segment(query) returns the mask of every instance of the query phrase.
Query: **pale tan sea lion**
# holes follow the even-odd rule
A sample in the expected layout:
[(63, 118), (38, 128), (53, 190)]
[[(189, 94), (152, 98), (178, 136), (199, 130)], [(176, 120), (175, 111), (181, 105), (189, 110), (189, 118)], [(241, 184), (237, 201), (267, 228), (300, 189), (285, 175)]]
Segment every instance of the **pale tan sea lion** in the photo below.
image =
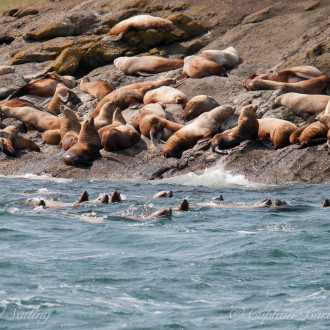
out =
[(135, 57), (119, 57), (114, 60), (114, 64), (118, 70), (120, 70), (129, 75), (140, 74), (142, 75), (156, 73), (177, 69), (183, 65), (183, 60), (179, 59), (175, 59), (165, 58), (157, 56), (137, 56)]
[(196, 144), (198, 140), (207, 138), (211, 138), (214, 134), (218, 132), (220, 125), (235, 112), (235, 108), (231, 106), (227, 105), (223, 105), (212, 110), (208, 112), (202, 114), (198, 117), (191, 123), (185, 126), (173, 134), (167, 141), (164, 146), (163, 150), (165, 157), (173, 157), (180, 158), (183, 151), (192, 148)]
[(182, 92), (177, 89), (167, 86), (163, 86), (149, 91), (144, 95), (143, 102), (144, 104), (155, 103), (160, 102), (166, 104), (179, 104), (183, 106), (184, 108), (187, 102), (187, 98), (183, 92)]
[(261, 119), (258, 119), (259, 125), (258, 137), (262, 140), (272, 140), (275, 150), (287, 146), (289, 143), (289, 138), (292, 133), (297, 129), (296, 125), (288, 121), (280, 119), (274, 118), (265, 118)]
[(181, 79), (185, 77), (196, 78), (201, 78), (210, 76), (215, 75), (226, 75), (226, 69), (218, 63), (211, 61), (201, 56), (197, 55), (192, 55), (194, 56), (189, 56), (184, 58), (184, 64), (182, 73), (177, 79)]
[(173, 192), (170, 190), (168, 191), (161, 191), (157, 193), (152, 197), (154, 198), (169, 198), (173, 196)]
[(17, 107), (12, 107), (0, 105), (0, 111), (5, 117), (10, 118), (15, 118), (19, 120), (26, 126), (27, 130), (37, 130), (41, 132), (46, 131), (50, 129), (59, 129), (60, 125), (61, 119), (49, 113), (38, 110), (29, 106)]
[(99, 100), (100, 100), (110, 93), (115, 90), (115, 86), (108, 82), (103, 80), (98, 80), (90, 81), (89, 76), (84, 76), (86, 77), (83, 77), (80, 83), (80, 89), (82, 92), (90, 94), (90, 95)]
[(328, 127), (326, 126), (322, 123), (318, 121), (315, 122), (310, 124), (305, 128), (301, 134), (299, 139), (300, 145), (302, 148), (313, 145), (323, 143), (325, 143), (327, 140)]
[(101, 144), (99, 135), (95, 127), (94, 122), (94, 118), (90, 118), (85, 120), (82, 124), (79, 136), (78, 142), (64, 153), (63, 158), (66, 165), (77, 166), (81, 166), (92, 165), (93, 161), (101, 157), (100, 150)]
[(328, 82), (328, 77), (325, 75), (321, 75), (323, 76), (313, 78), (306, 80), (301, 81), (292, 83), (286, 83), (267, 80), (256, 78), (252, 80), (248, 83), (246, 87), (249, 91), (264, 90), (275, 90), (280, 89), (286, 93), (292, 92), (306, 94), (320, 94), (325, 87), (327, 86)]
[(59, 83), (56, 88), (56, 89), (55, 93), (48, 106), (49, 112), (50, 112), (56, 115), (60, 114), (60, 107), (65, 105), (71, 107), (80, 103), (81, 103), (81, 101), (77, 94), (67, 87), (61, 83)]
[(68, 150), (69, 149), (75, 144), (78, 142), (79, 134), (81, 128), (81, 124), (78, 117), (77, 116), (70, 108), (63, 106), (61, 106), (60, 110), (62, 114), (62, 118), (61, 122), (60, 131), (61, 141), (59, 142), (59, 146), (61, 146), (64, 150)]
[(257, 119), (256, 114), (258, 107), (257, 105), (248, 105), (243, 107), (240, 113), (238, 120), (238, 125), (235, 127), (222, 133), (220, 133), (214, 136), (211, 142), (212, 151), (215, 151), (221, 154), (221, 150), (235, 147), (245, 140), (255, 140), (258, 136), (259, 123)]
[(144, 31), (151, 29), (154, 29), (163, 32), (169, 32), (174, 30), (174, 24), (169, 20), (158, 17), (154, 17), (150, 15), (138, 15), (129, 18), (117, 24), (111, 29), (109, 34), (112, 41), (120, 40), (125, 34), (131, 30)]
[(0, 75), (4, 75), (15, 72), (15, 67), (10, 66), (6, 65), (0, 65)]
[(311, 116), (319, 113), (325, 110), (326, 107), (330, 100), (330, 96), (317, 94), (315, 95), (295, 93), (292, 92), (281, 95), (274, 100), (274, 104), (286, 106), (288, 108), (298, 115), (305, 119)]
[(134, 107), (138, 105), (143, 102), (143, 97), (146, 92), (152, 89), (173, 84), (176, 80), (169, 78), (157, 81), (147, 81), (133, 84), (122, 87), (112, 92), (104, 97), (97, 105), (90, 117), (96, 117), (99, 113), (100, 110), (104, 103), (112, 101), (114, 102), (116, 107), (120, 108), (122, 110), (129, 107)]
[(48, 144), (55, 145), (59, 145), (61, 141), (61, 138), (60, 129), (54, 129), (50, 130), (46, 130), (42, 135), (42, 140)]
[(254, 73), (246, 77), (243, 81), (242, 86), (246, 88), (250, 81), (256, 78), (260, 79), (286, 83), (293, 83), (321, 76), (323, 75), (321, 71), (314, 67), (310, 66), (298, 66), (272, 73), (266, 74), (260, 74)]
[(8, 100), (29, 94), (44, 97), (49, 97), (53, 96), (56, 90), (58, 83), (62, 83), (69, 88), (73, 88), (75, 85), (75, 81), (74, 77), (70, 76), (61, 76), (54, 72), (53, 73), (38, 75), (40, 76), (35, 77), (35, 80), (25, 85), (8, 97)]
[(115, 103), (112, 101), (104, 103), (100, 110), (99, 114), (94, 118), (94, 121), (96, 129), (98, 130), (105, 126), (110, 125), (112, 124), (113, 118), (114, 113), (116, 109), (120, 109), (118, 108), (116, 108)]
[(201, 114), (209, 111), (220, 105), (215, 99), (210, 96), (204, 95), (197, 95), (189, 100), (184, 110), (184, 120), (187, 121), (191, 120), (197, 117)]
[[(141, 109), (138, 111), (137, 115), (133, 118), (132, 123), (136, 130), (140, 131), (140, 123), (143, 117), (147, 115), (154, 115), (165, 119), (169, 119), (165, 111), (165, 106), (161, 103), (151, 103), (147, 105), (146, 105)], [(146, 135), (143, 133), (142, 133), (142, 134)]]
[(205, 50), (201, 52), (200, 56), (217, 63), (226, 69), (230, 69), (234, 67), (239, 61), (239, 57), (238, 53), (234, 47), (231, 46), (223, 50)]

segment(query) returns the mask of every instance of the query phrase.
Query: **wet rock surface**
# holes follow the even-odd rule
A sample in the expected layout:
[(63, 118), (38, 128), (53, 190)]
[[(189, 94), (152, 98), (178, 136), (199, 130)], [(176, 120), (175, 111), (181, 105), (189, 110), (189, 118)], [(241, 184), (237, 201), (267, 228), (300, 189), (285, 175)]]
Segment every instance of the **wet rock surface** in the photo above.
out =
[[(236, 114), (222, 125), (221, 131), (235, 126), (241, 107), (248, 104), (258, 104), (258, 118), (274, 117), (289, 120), (299, 125), (305, 121), (284, 107), (274, 107), (273, 101), (279, 92), (267, 91), (246, 92), (240, 84), (248, 74), (280, 69), (294, 65), (314, 65), (329, 75), (329, 37), (330, 32), (329, 9), (325, 0), (318, 1), (318, 6), (312, 6), (310, 1), (289, 2), (281, 1), (274, 6), (272, 1), (257, 2), (230, 1), (201, 3), (197, 0), (179, 2), (137, 1), (69, 1), (63, 0), (44, 5), (34, 6), (36, 12), (27, 11), (32, 6), (18, 7), (0, 16), (0, 64), (10, 64), (20, 53), (26, 60), (15, 64), (16, 73), (0, 76), (0, 101), (34, 77), (48, 68), (53, 68), (63, 74), (74, 74), (78, 84), (74, 89), (83, 102), (76, 111), (81, 116), (86, 118), (98, 101), (81, 92), (78, 86), (83, 75), (88, 74), (89, 78), (107, 80), (118, 88), (131, 83), (179, 76), (180, 69), (148, 77), (128, 76), (117, 70), (112, 63), (116, 57), (145, 53), (180, 58), (197, 52), (201, 49), (223, 49), (229, 46), (236, 47), (241, 59), (238, 65), (228, 72), (228, 77), (213, 76), (200, 79), (186, 79), (177, 86), (189, 98), (203, 94), (214, 97), (220, 104), (230, 104), (236, 107)], [(163, 157), (162, 144), (155, 146), (146, 138), (142, 137), (140, 142), (129, 149), (118, 152), (101, 152), (103, 157), (87, 168), (67, 167), (62, 160), (63, 150), (42, 142), (40, 132), (24, 133), (40, 146), (41, 152), (20, 152), (18, 158), (0, 157), (0, 175), (20, 175), (25, 173), (48, 174), (57, 177), (84, 178), (133, 178), (154, 179), (192, 172), (200, 173), (206, 168), (220, 165), (235, 174), (243, 174), (248, 180), (272, 184), (278, 184), (295, 181), (317, 183), (330, 181), (330, 157), (325, 144), (301, 149), (293, 145), (279, 150), (272, 150), (272, 144), (256, 141), (245, 142), (231, 150), (225, 155), (214, 154), (209, 147), (211, 141), (201, 141), (192, 149), (185, 151), (180, 159)], [(105, 37), (109, 29), (119, 21), (135, 15), (147, 13), (165, 18), (171, 17), (174, 22), (181, 21), (171, 35), (164, 35), (153, 30), (128, 34), (122, 42), (111, 42)], [(49, 28), (56, 25), (58, 33), (48, 34), (38, 40), (23, 37), (48, 24)], [(166, 110), (170, 118), (182, 123), (182, 107), (167, 105)], [(27, 96), (25, 98), (47, 109), (50, 99)], [(122, 112), (126, 120), (131, 121), (138, 109), (127, 109)], [(10, 119), (4, 119), (4, 123), (18, 125), (22, 131), (21, 124)], [(67, 31), (62, 31), (62, 22), (68, 22)], [(14, 16), (18, 12), (27, 13)]]

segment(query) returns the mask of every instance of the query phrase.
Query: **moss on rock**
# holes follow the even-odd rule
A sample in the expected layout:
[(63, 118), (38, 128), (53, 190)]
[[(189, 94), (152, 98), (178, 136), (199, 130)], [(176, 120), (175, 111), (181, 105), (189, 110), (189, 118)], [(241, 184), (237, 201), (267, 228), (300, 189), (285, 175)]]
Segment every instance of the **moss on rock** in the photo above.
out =
[(65, 49), (56, 59), (52, 65), (52, 69), (61, 75), (72, 75), (76, 70), (77, 69), (81, 59), (83, 55), (82, 51), (77, 47), (72, 47)]

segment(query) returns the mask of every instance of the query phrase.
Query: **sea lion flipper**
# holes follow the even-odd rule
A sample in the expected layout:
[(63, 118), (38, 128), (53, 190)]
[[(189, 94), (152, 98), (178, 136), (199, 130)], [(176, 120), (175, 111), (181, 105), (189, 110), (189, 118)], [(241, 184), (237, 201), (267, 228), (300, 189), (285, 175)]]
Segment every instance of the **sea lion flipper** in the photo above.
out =
[(155, 74), (151, 73), (142, 71), (137, 71), (136, 74), (143, 76), (152, 76)]
[(215, 147), (213, 151), (219, 154), (224, 155), (228, 155), (229, 153), (229, 151), (225, 150), (221, 150), (218, 146), (216, 147)]
[(117, 41), (121, 39), (122, 39), (122, 38), (126, 33), (127, 35), (127, 33), (129, 29), (126, 29), (122, 31), (117, 35), (109, 35), (109, 40), (113, 41)]

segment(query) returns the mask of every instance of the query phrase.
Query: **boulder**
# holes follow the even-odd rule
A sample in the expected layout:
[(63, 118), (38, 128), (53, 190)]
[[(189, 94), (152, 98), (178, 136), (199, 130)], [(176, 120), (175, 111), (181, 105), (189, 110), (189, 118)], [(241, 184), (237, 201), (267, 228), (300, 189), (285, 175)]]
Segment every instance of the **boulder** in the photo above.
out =
[(0, 77), (0, 99), (5, 98), (10, 95), (18, 89), (26, 84), (26, 82), (22, 77), (22, 76), (16, 73), (11, 73)]
[(59, 74), (62, 75), (72, 75), (76, 70), (77, 69), (83, 54), (79, 48), (75, 47), (71, 47), (66, 49), (56, 58), (56, 59), (51, 66), (51, 68)]
[(32, 62), (42, 62), (50, 60), (54, 60), (56, 58), (57, 54), (56, 52), (40, 51), (35, 51), (31, 52), (25, 51), (23, 51), (14, 56), (15, 57), (11, 60), (11, 64), (14, 65)]
[(38, 14), (38, 10), (31, 8), (26, 8), (28, 9), (19, 10), (12, 15), (13, 16), (17, 18), (21, 18), (27, 16), (34, 15)]
[(245, 17), (242, 23), (243, 24), (255, 23), (260, 22), (271, 17), (273, 17), (272, 16), (274, 12), (274, 8), (273, 7), (269, 7), (256, 12), (251, 14)]

